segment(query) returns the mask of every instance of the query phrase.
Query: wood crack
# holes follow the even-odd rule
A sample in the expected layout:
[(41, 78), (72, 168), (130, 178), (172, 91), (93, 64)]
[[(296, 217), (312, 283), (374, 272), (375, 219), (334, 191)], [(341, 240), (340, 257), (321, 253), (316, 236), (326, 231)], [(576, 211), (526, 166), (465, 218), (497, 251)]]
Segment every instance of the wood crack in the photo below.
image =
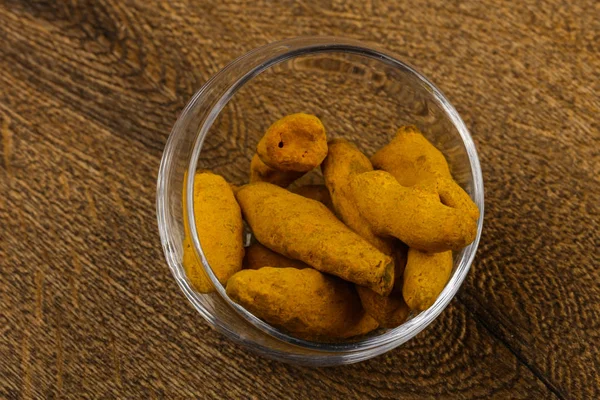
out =
[(495, 330), (482, 318), (474, 311), (470, 308), (468, 304), (458, 297), (457, 300), (462, 304), (473, 319), (488, 331), (491, 336), (492, 336), (509, 350), (521, 364), (531, 371), (534, 376), (559, 399), (564, 400), (570, 398), (561, 391), (559, 387), (554, 384), (539, 368), (527, 361), (525, 357), (507, 341), (503, 337), (500, 333)]

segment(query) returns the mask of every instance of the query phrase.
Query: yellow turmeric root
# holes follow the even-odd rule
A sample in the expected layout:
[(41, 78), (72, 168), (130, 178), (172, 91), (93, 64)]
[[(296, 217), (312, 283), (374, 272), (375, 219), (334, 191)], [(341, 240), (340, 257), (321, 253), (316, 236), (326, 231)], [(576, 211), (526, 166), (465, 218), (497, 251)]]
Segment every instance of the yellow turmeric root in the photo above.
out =
[(243, 269), (259, 269), (264, 267), (285, 268), (298, 268), (296, 269), (310, 268), (307, 264), (297, 260), (293, 260), (271, 250), (259, 243), (255, 242), (245, 249), (245, 255), (243, 265)]
[(325, 128), (317, 116), (301, 113), (286, 116), (272, 124), (257, 145), (257, 153), (262, 161), (269, 167), (283, 171), (307, 172), (313, 169), (323, 161), (328, 152)]
[(443, 154), (425, 138), (415, 126), (405, 126), (398, 129), (396, 136), (390, 143), (375, 153), (371, 159), (373, 166), (391, 173), (401, 185), (409, 187), (416, 185), (438, 193), (442, 203), (450, 207), (463, 211), (476, 221), (479, 217), (479, 210), (468, 194), (454, 181), (447, 162)]
[(450, 250), (458, 250), (469, 244), (474, 240), (477, 228), (476, 221), (460, 210), (443, 205), (436, 194), (414, 187), (409, 188), (402, 186), (390, 173), (383, 171), (373, 171), (357, 175), (350, 181), (355, 200), (361, 214), (371, 225), (373, 231), (383, 236), (393, 236), (405, 243), (410, 247), (425, 251), (438, 252)]
[(290, 258), (300, 260), (320, 271), (338, 276), (351, 282), (368, 287), (383, 295), (389, 294), (394, 284), (394, 266), (392, 258), (382, 253), (336, 218), (323, 204), (290, 192), (277, 186), (262, 182), (247, 184), (237, 192), (236, 197), (242, 209), (245, 219), (250, 226), (257, 240), (271, 249)]
[(447, 283), (451, 275), (453, 266), (452, 252), (448, 251), (439, 253), (427, 253), (411, 248), (408, 252), (408, 260), (404, 273), (403, 296), (409, 308), (418, 311), (423, 311), (430, 307), (438, 297)]
[[(345, 224), (385, 254), (395, 256), (394, 238), (389, 237), (385, 238), (378, 236), (373, 232), (369, 221), (360, 214), (349, 183), (354, 175), (374, 170), (371, 162), (356, 146), (344, 139), (334, 139), (329, 141), (329, 152), (321, 166), (326, 185), (330, 192), (336, 213)], [(365, 287), (356, 286), (364, 309), (384, 327), (395, 327), (405, 321), (408, 315), (408, 309), (402, 298), (401, 289), (401, 279), (406, 257), (406, 248), (398, 252), (399, 259), (395, 259), (395, 279), (398, 284), (394, 284), (394, 292), (388, 296), (382, 296)]]
[(268, 182), (282, 187), (286, 187), (312, 169), (320, 164), (327, 153), (327, 148), (325, 128), (319, 119), (312, 115), (299, 113), (283, 117), (270, 126), (257, 145), (257, 152), (252, 159), (250, 170), (250, 182)]
[(377, 328), (377, 322), (364, 313), (361, 307), (359, 299), (352, 285), (337, 278), (323, 274), (313, 269), (277, 268), (266, 267), (258, 270), (243, 270), (232, 276), (227, 283), (226, 292), (231, 299), (259, 318), (276, 327), (281, 328), (299, 337), (316, 340), (323, 339), (342, 339), (365, 334)]
[[(195, 222), (203, 252), (214, 273), (223, 285), (233, 274), (241, 269), (244, 255), (243, 238), (243, 225), (240, 207), (236, 201), (232, 190), (228, 183), (221, 176), (208, 172), (204, 172), (195, 174), (194, 183), (194, 192)], [(211, 281), (205, 273), (200, 261), (195, 255), (190, 238), (189, 228), (187, 224), (187, 212), (184, 211), (184, 222), (185, 235), (183, 246), (183, 266), (188, 279), (196, 290), (202, 293), (207, 293), (215, 291)]]
[(380, 295), (365, 287), (360, 286), (356, 286), (362, 305), (366, 312), (370, 315), (384, 328), (393, 328), (403, 323), (408, 318), (409, 310), (403, 298), (402, 292), (403, 282), (403, 275), (406, 264), (408, 247), (401, 243), (395, 243), (393, 253), (395, 268), (395, 282), (391, 293), (387, 296)]
[(355, 175), (373, 170), (371, 162), (355, 145), (344, 139), (334, 139), (328, 142), (329, 149), (328, 154), (321, 166), (326, 186), (329, 190), (336, 214), (345, 224), (368, 241), (374, 246), (387, 255), (392, 255), (392, 240), (378, 237), (371, 228), (369, 221), (362, 216), (359, 211), (350, 187), (350, 181)]
[(323, 204), (329, 209), (334, 212), (334, 208), (330, 194), (326, 186), (322, 185), (315, 184), (313, 185), (307, 185), (301, 186), (291, 191), (304, 197), (318, 201)]

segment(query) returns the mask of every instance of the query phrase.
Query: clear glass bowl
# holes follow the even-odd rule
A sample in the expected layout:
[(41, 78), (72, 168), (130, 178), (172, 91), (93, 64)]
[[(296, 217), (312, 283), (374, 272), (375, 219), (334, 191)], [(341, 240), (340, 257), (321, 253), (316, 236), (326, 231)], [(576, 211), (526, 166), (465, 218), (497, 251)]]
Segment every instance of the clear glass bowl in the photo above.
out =
[[(440, 314), (457, 292), (471, 265), (479, 242), (483, 222), (484, 194), (482, 176), (476, 149), (467, 128), (454, 108), (438, 89), (416, 70), (393, 55), (376, 47), (347, 39), (314, 37), (286, 40), (255, 49), (235, 60), (210, 79), (194, 96), (178, 118), (165, 147), (158, 178), (157, 206), (158, 224), (167, 262), (177, 282), (188, 299), (210, 325), (234, 341), (262, 355), (282, 361), (317, 366), (348, 364), (368, 359), (388, 351), (409, 340), (426, 327)], [(182, 264), (183, 215), (182, 196), (186, 187), (188, 221), (194, 221), (192, 196), (193, 178), (195, 169), (209, 169), (224, 176), (229, 182), (240, 185), (247, 182), (250, 162), (258, 141), (271, 123), (285, 115), (297, 112), (307, 112), (318, 116), (327, 128), (328, 138), (343, 137), (352, 141), (368, 156), (390, 141), (400, 125), (414, 124), (445, 154), (455, 178), (471, 196), (481, 210), (476, 240), (469, 246), (455, 254), (453, 275), (434, 305), (425, 311), (411, 316), (409, 320), (395, 329), (377, 331), (367, 337), (343, 343), (315, 343), (294, 338), (260, 320), (229, 300), (203, 255), (195, 225), (190, 223), (193, 246), (218, 292), (207, 295), (196, 293), (186, 278)], [(303, 183), (314, 183), (322, 179), (317, 169), (301, 179)]]

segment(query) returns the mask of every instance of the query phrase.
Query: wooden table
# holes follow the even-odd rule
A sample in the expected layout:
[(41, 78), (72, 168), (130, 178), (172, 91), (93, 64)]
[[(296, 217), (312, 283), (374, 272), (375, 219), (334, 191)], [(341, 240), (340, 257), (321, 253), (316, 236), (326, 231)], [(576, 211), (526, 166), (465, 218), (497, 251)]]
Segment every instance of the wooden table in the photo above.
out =
[[(0, 9), (0, 297), (0, 398), (167, 398), (200, 397), (227, 398), (600, 398), (600, 264), (599, 260), (600, 148), (600, 8), (594, 0), (566, 1), (411, 1), (256, 1), (250, 2), (67, 0), (38, 2), (3, 0)], [(182, 295), (167, 268), (159, 242), (155, 212), (155, 183), (161, 153), (175, 119), (193, 93), (226, 63), (256, 46), (287, 37), (318, 34), (340, 35), (379, 43), (415, 65), (441, 87), (464, 118), (479, 148), (486, 189), (485, 230), (476, 261), (458, 296), (432, 325), (407, 344), (373, 360), (346, 367), (319, 369), (292, 366), (256, 357), (210, 329)]]

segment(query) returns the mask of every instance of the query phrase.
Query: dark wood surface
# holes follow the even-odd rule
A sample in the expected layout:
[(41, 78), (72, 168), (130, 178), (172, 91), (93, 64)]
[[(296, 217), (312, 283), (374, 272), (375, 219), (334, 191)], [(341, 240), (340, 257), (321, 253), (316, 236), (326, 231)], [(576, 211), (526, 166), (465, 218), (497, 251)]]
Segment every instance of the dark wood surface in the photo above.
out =
[[(599, 260), (600, 148), (600, 7), (596, 1), (354, 1), (212, 2), (183, 0), (161, 1), (25, 1), (0, 0), (0, 398), (386, 398), (600, 398), (600, 264)], [(339, 35), (376, 42), (412, 63), (441, 87), (464, 118), (479, 149), (486, 188), (486, 215), (482, 242), (472, 270), (457, 297), (432, 325), (407, 344), (373, 360), (346, 367), (318, 369), (286, 365), (254, 356), (210, 329), (182, 296), (165, 263), (159, 241), (155, 213), (155, 184), (161, 152), (174, 121), (192, 94), (227, 62), (256, 46), (287, 37), (318, 34)]]

